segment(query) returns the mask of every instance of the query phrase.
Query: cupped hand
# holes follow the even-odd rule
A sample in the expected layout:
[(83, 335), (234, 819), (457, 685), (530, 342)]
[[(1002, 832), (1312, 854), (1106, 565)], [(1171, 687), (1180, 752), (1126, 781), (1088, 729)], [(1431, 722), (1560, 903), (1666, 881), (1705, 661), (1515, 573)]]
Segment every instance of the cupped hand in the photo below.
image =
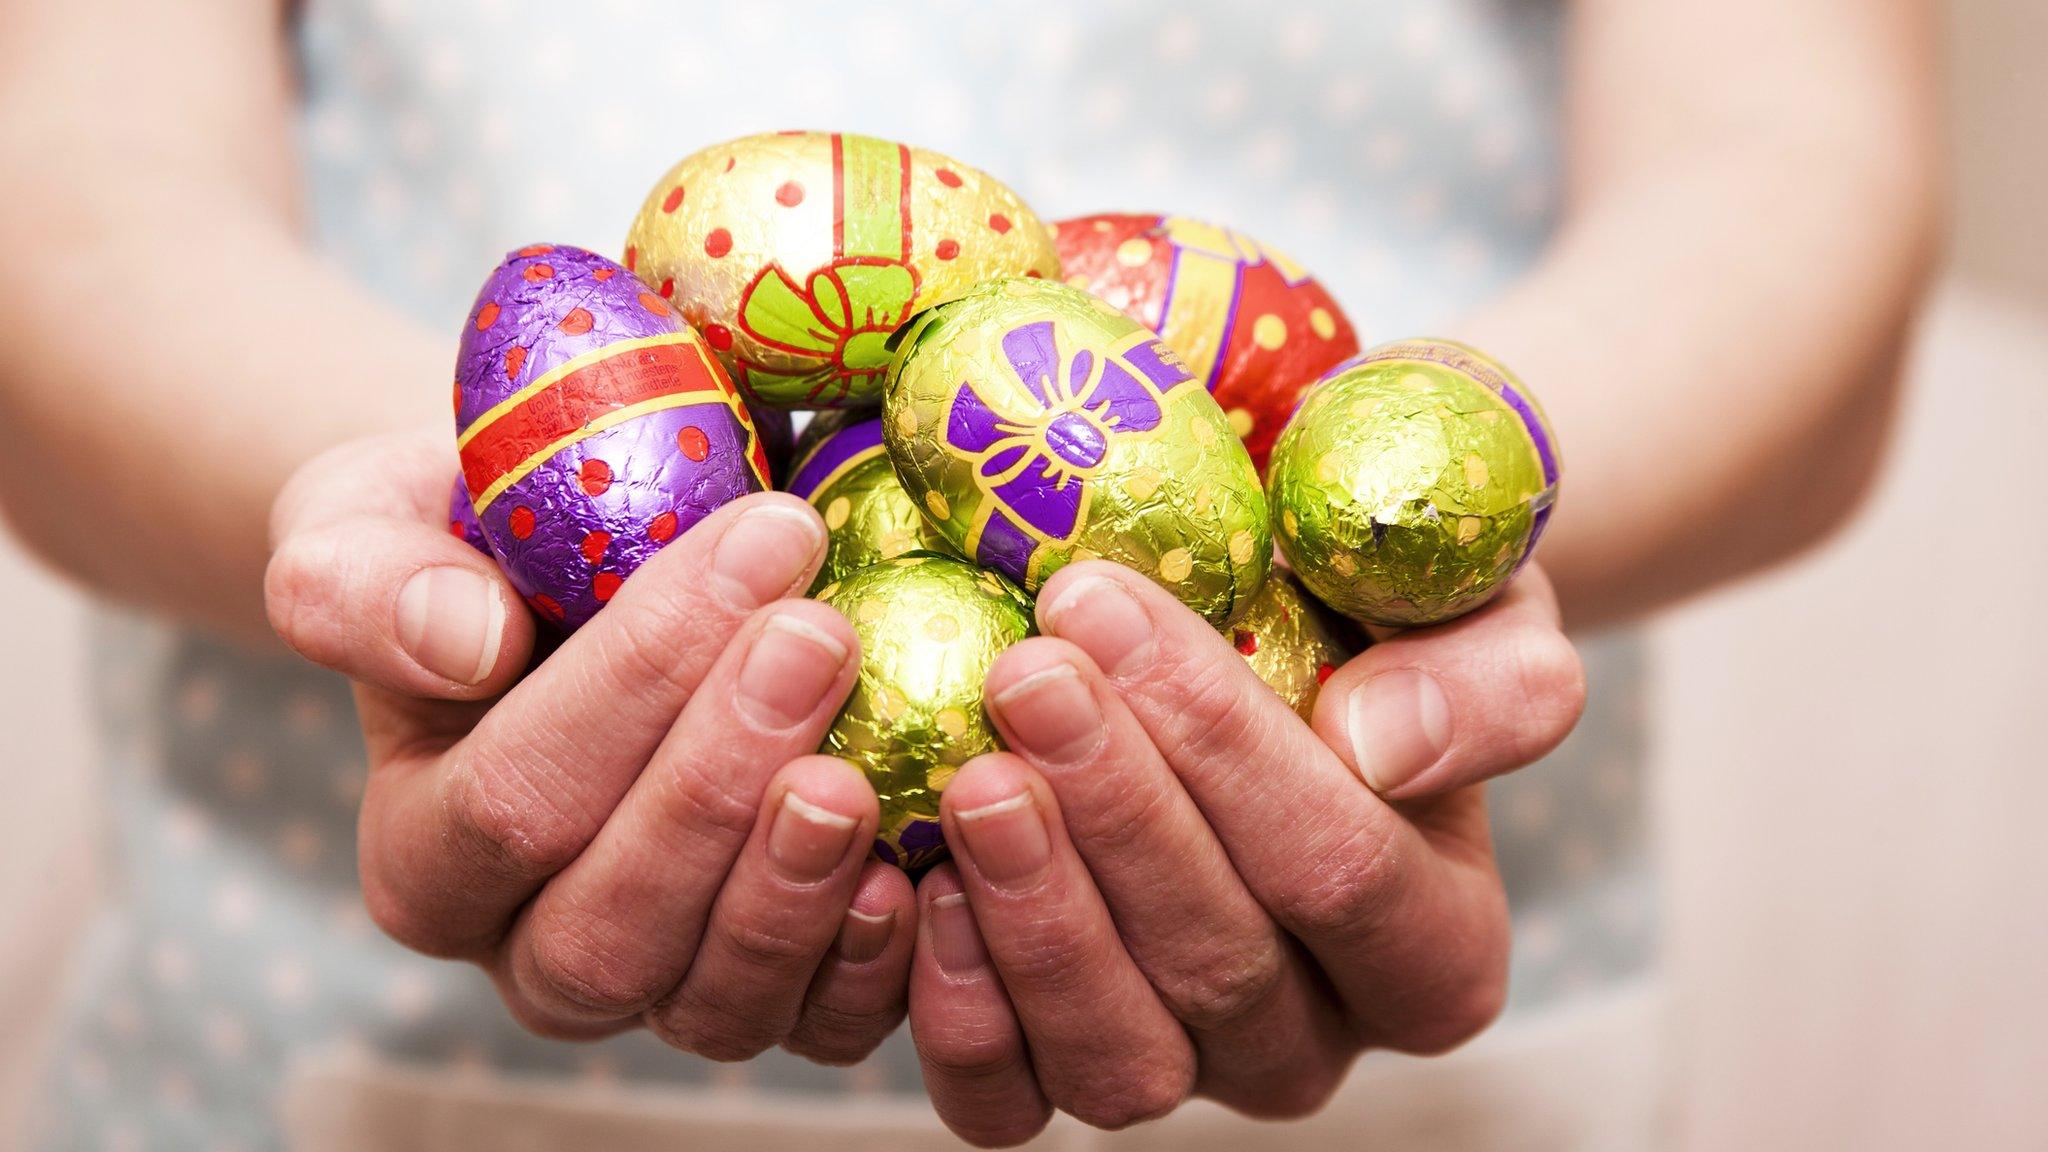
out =
[(643, 1024), (674, 1045), (718, 1059), (747, 1058), (777, 1044), (826, 1062), (859, 1060), (901, 1021), (916, 910), (904, 873), (867, 858), (878, 818), (874, 792), (850, 764), (812, 754), (858, 672), (858, 641), (837, 612), (800, 598), (822, 557), (826, 530), (806, 503), (780, 494), (751, 495), (706, 518), (637, 570), (601, 613), (528, 672), (536, 637), (531, 617), (497, 567), (448, 532), (444, 513), (453, 464), (445, 437), (422, 433), (357, 442), (307, 464), (277, 500), (266, 592), (272, 625), (301, 654), (353, 678), (371, 766), (359, 823), (360, 874), (371, 915), (397, 941), (426, 954), (474, 960), (490, 973), (515, 1017), (542, 1035), (586, 1039)]
[(1054, 1108), (1109, 1128), (1163, 1115), (1193, 1093), (1260, 1117), (1300, 1116), (1320, 1106), (1362, 1049), (1441, 1052), (1476, 1034), (1499, 1013), (1505, 993), (1509, 927), (1479, 783), (1539, 758), (1567, 734), (1583, 708), (1584, 680), (1546, 579), (1532, 567), (1492, 606), (1444, 626), (1390, 636), (1341, 668), (1322, 688), (1311, 727), (1264, 685), (1222, 637), (1149, 580), (1100, 561), (1069, 567), (1048, 582), (1037, 603), (1042, 636), (1011, 648), (988, 677), (988, 706), (1011, 751), (974, 760), (949, 784), (941, 808), (954, 860), (924, 878), (909, 1018), (935, 1106), (957, 1134), (983, 1146), (1018, 1143), (1042, 1128)]

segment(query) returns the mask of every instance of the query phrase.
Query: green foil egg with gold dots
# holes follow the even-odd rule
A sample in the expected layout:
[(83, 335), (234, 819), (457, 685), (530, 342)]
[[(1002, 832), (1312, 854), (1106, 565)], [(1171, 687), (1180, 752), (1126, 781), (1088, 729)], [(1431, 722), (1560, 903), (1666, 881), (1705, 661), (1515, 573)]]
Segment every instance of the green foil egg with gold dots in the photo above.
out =
[(1218, 627), (1242, 612), (1272, 563), (1269, 520), (1257, 473), (1222, 409), (1175, 354), (1150, 331), (1090, 294), (1063, 283), (1031, 279), (994, 280), (927, 312), (902, 335), (884, 397), (884, 439), (902, 485), (959, 554), (1007, 575), (1031, 593), (1064, 564), (1091, 557), (1115, 561), (1149, 576)]
[(939, 821), (939, 796), (956, 771), (969, 760), (1003, 746), (982, 706), (984, 680), (998, 654), (1033, 631), (1031, 602), (1006, 578), (949, 556), (916, 552), (862, 569), (819, 590), (816, 598), (838, 609), (851, 623), (862, 647), (859, 680), (819, 748), (862, 769), (880, 797), (881, 822), (874, 853), (883, 860), (912, 870), (943, 859), (945, 847)]
[(873, 414), (863, 419), (839, 420), (835, 429), (816, 439), (800, 458), (787, 490), (811, 502), (825, 521), (829, 535), (828, 549), (813, 586), (814, 591), (868, 566), (916, 550), (948, 552), (951, 547), (921, 513), (899, 483), (882, 441), (882, 419)]
[(1373, 348), (1329, 373), (1312, 388), (1275, 446), (1268, 477), (1270, 506), (1279, 546), (1300, 581), (1322, 602), (1357, 621), (1393, 626), (1421, 626), (1448, 620), (1483, 604), (1498, 592), (1535, 548), (1555, 501), (1560, 471), (1555, 440), (1533, 396), (1501, 365), (1474, 349), (1444, 340), (1408, 340)]

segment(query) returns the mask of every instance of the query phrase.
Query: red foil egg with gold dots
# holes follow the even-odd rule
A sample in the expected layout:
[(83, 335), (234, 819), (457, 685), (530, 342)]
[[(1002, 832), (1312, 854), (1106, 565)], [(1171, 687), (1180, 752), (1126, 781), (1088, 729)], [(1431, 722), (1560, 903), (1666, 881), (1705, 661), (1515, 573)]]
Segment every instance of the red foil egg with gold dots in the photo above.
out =
[(1067, 219), (1054, 225), (1056, 250), (1067, 282), (1103, 298), (1160, 336), (1188, 365), (1216, 397), (1262, 473), (1272, 445), (1306, 388), (1327, 370), (1359, 352), (1357, 333), (1331, 294), (1298, 263), (1240, 232), (1184, 217), (1149, 214), (1104, 214)]
[(767, 456), (747, 408), (709, 348), (671, 305), (628, 270), (595, 252), (541, 243), (511, 253), (484, 284), (464, 325), (456, 370), (456, 426), (463, 485), (484, 536), (508, 577), (542, 619), (571, 630), (593, 616), (640, 564), (715, 508), (767, 485)]
[(1059, 270), (1050, 235), (1036, 214), (1003, 183), (942, 153), (848, 133), (782, 132), (750, 136), (711, 146), (681, 160), (650, 191), (626, 238), (625, 262), (699, 327), (748, 398), (779, 408), (851, 408), (879, 406), (893, 333), (913, 315), (987, 280), (1005, 277), (1051, 277)]

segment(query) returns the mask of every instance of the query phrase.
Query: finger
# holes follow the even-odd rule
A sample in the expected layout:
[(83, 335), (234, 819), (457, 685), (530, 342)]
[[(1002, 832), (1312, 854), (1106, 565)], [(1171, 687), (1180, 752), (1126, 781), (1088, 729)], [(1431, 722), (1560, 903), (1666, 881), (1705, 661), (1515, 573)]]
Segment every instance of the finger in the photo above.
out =
[(1024, 641), (999, 656), (987, 680), (990, 712), (1009, 747), (1039, 772), (1056, 796), (1068, 835), (1107, 904), (1124, 945), (1168, 1009), (1190, 1030), (1200, 1055), (1201, 1091), (1229, 1105), (1264, 1115), (1299, 1115), (1314, 1109), (1334, 1089), (1355, 1045), (1341, 1020), (1278, 925), (1244, 886), (1223, 847), (1138, 722), (1086, 654), (1066, 640), (1043, 637)]
[(850, 901), (879, 820), (876, 794), (859, 771), (840, 759), (813, 755), (788, 764), (770, 780), (756, 825), (711, 908), (704, 937), (680, 985), (647, 1013), (650, 1028), (674, 1046), (720, 1060), (748, 1059), (773, 1046), (791, 1031), (819, 966), (847, 920)]
[[(570, 1018), (601, 1018), (643, 1012), (676, 987), (696, 957), (714, 901), (730, 875), (762, 892), (779, 882), (794, 891), (797, 880), (765, 868), (755, 882), (734, 872), (734, 863), (756, 828), (770, 779), (779, 768), (815, 750), (858, 671), (857, 641), (845, 619), (823, 603), (790, 600), (765, 608), (747, 623), (700, 685), (670, 733), (585, 851), (547, 883), (520, 919), (503, 951), (520, 988), (549, 1010)], [(828, 885), (822, 872), (807, 883), (827, 889), (802, 909), (820, 923), (815, 944), (786, 924), (772, 926), (793, 936), (778, 943), (762, 933), (736, 938), (772, 922), (747, 918), (774, 914), (757, 903), (729, 907), (726, 960), (748, 959), (784, 974), (802, 959), (799, 944), (820, 954), (837, 930), (865, 842), (855, 844), (855, 829), (842, 828), (837, 838), (850, 846)], [(805, 778), (825, 791), (813, 804), (858, 802), (871, 840), (874, 792), (849, 767), (830, 761), (830, 770), (809, 761)], [(811, 973), (805, 966), (788, 1002), (792, 1011)], [(744, 957), (750, 943), (761, 954)], [(775, 827), (792, 814), (780, 811)]]
[(909, 879), (900, 869), (870, 858), (864, 866), (841, 928), (806, 995), (798, 1020), (782, 1043), (791, 1052), (824, 1064), (849, 1065), (865, 1059), (904, 1019), (908, 973), (916, 934), (916, 897)]
[(1190, 1041), (1132, 961), (1098, 892), (1064, 831), (1059, 807), (1044, 779), (1013, 754), (995, 753), (972, 760), (949, 783), (941, 800), (941, 819), (980, 932), (1027, 1036), (1038, 1083), (1055, 1106), (1096, 1127), (1117, 1128), (1162, 1115), (1177, 1106), (1192, 1089), (1196, 1063)]
[(1400, 633), (1366, 650), (1330, 677), (1317, 699), (1314, 728), (1328, 746), (1382, 796), (1403, 802), (1439, 795), (1527, 766), (1556, 747), (1576, 724), (1585, 704), (1586, 679), (1575, 649), (1561, 631), (1556, 599), (1545, 576), (1533, 567), (1521, 574), (1493, 604), (1444, 625)]
[(364, 721), (373, 763), (359, 830), (365, 895), (378, 922), (409, 946), (435, 954), (475, 955), (494, 948), (515, 909), (587, 846), (667, 734), (715, 660), (755, 608), (806, 587), (822, 554), (825, 529), (808, 505), (788, 496), (760, 494), (721, 508), (640, 567), (603, 610), (509, 692), (444, 757), (418, 755), (424, 731), (415, 701), (366, 693)]
[(1447, 1035), (1475, 1031), (1496, 1012), (1505, 971), (1505, 936), (1485, 848), (1447, 856), (1361, 782), (1253, 672), (1218, 633), (1152, 582), (1115, 565), (1091, 562), (1067, 567), (1048, 581), (1037, 604), (1042, 629), (1075, 643), (1101, 667), (1223, 842), (1241, 877), (1277, 921), (1310, 948), (1351, 1013), (1383, 1043), (1430, 1048)]
[(279, 543), (265, 573), (265, 604), (273, 630), (302, 656), (353, 679), (402, 696), (438, 700), (479, 700), (504, 691), (526, 665), (534, 640), (534, 622), (510, 584), (492, 562), (441, 529), (393, 518), (355, 518), (294, 533)]
[(908, 1015), (926, 1089), (939, 1118), (960, 1138), (979, 1147), (1006, 1147), (1021, 1143), (1045, 1128), (1052, 1111), (1033, 1074), (1022, 1029), (983, 942), (954, 865), (940, 863), (918, 884), (919, 924), (908, 993)]

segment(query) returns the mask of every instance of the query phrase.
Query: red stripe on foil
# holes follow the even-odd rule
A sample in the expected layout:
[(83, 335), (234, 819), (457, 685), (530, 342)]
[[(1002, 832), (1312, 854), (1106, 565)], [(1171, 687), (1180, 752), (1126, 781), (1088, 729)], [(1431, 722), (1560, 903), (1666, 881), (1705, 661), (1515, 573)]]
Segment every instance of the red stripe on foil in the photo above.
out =
[(472, 499), (532, 457), (608, 412), (677, 393), (718, 390), (719, 382), (694, 344), (678, 343), (639, 347), (596, 361), (564, 376), (506, 412), (472, 437), (461, 451), (462, 471)]

